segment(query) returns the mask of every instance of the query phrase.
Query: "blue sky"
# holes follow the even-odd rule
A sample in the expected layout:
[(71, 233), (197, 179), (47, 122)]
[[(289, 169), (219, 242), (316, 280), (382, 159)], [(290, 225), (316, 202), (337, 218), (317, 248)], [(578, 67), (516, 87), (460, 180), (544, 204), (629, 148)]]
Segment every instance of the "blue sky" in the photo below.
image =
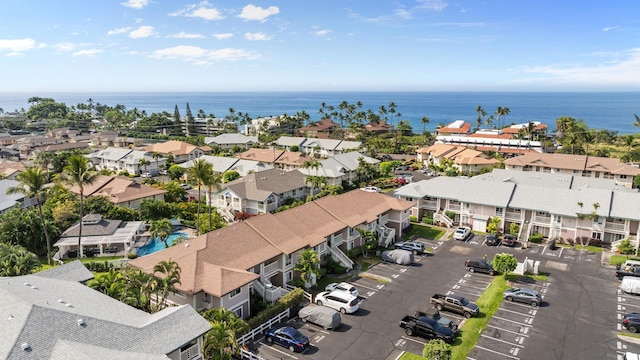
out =
[(639, 91), (640, 86), (640, 3), (636, 0), (603, 1), (585, 0), (578, 3), (554, 0), (412, 0), (380, 1), (364, 0), (207, 1), (197, 2), (161, 0), (86, 1), (74, 0), (0, 0), (0, 92), (59, 91), (446, 91)]

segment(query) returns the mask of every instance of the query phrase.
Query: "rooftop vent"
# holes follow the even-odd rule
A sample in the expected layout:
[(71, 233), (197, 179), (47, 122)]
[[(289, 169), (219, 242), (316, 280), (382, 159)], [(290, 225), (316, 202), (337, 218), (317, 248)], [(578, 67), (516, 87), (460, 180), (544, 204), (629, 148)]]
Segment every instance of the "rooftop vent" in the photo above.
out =
[(86, 325), (86, 324), (83, 319), (78, 319), (77, 322), (78, 325), (82, 327), (85, 327)]
[(28, 352), (31, 351), (31, 348), (29, 344), (25, 342), (21, 344), (21, 347), (23, 350)]
[(58, 303), (64, 304), (66, 302), (64, 300), (60, 299), (59, 298)]
[(28, 282), (25, 282), (24, 285), (26, 286), (30, 286), (32, 285)]

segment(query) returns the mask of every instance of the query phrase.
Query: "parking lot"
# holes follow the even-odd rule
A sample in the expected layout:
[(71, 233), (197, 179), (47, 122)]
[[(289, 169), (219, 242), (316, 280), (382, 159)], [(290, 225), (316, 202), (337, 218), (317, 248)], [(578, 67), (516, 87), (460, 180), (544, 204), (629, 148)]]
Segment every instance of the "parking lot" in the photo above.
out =
[[(464, 241), (447, 240), (442, 242), (425, 241), (434, 251), (433, 255), (417, 256), (413, 266), (380, 263), (350, 280), (364, 300), (356, 314), (343, 315), (343, 325), (335, 331), (329, 331), (294, 318), (288, 322), (310, 338), (312, 347), (303, 354), (293, 353), (276, 345), (268, 345), (263, 339), (256, 339), (260, 356), (267, 359), (394, 359), (403, 351), (420, 354), (427, 340), (419, 337), (408, 337), (398, 325), (403, 316), (431, 309), (429, 298), (435, 293), (454, 293), (475, 302), (490, 283), (492, 276), (468, 272), (464, 266), (466, 258), (487, 256), (490, 260), (498, 252), (512, 253), (522, 262), (525, 258), (540, 261), (540, 270), (550, 275), (548, 281), (524, 284), (544, 294), (544, 302), (540, 307), (504, 301), (494, 315), (474, 348), (468, 355), (468, 359), (621, 359), (623, 351), (640, 351), (640, 346), (617, 336), (621, 314), (626, 311), (640, 311), (640, 297), (619, 294), (613, 268), (600, 265), (600, 253), (592, 254), (571, 249), (548, 250), (545, 246), (533, 245), (526, 249), (519, 247), (491, 247), (484, 245), (484, 235), (475, 235)], [(464, 319), (460, 316), (448, 312), (443, 315), (459, 323)]]

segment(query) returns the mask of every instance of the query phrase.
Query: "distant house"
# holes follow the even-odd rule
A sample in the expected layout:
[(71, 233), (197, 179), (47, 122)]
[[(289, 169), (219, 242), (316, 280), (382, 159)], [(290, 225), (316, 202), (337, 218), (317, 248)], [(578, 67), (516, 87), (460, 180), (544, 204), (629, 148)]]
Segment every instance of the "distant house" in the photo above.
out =
[(471, 129), (471, 124), (466, 122), (463, 120), (457, 120), (450, 123), (443, 127), (436, 129), (436, 135), (454, 135), (465, 136), (469, 134)]
[(0, 182), (0, 214), (14, 208), (25, 208), (36, 205), (35, 199), (26, 197), (26, 196), (20, 193), (12, 194), (7, 194), (7, 189), (18, 186), (19, 182), (15, 180), (6, 179), (2, 179)]
[[(204, 155), (197, 160), (203, 160), (208, 163), (212, 164), (214, 173), (218, 173), (222, 174), (228, 171), (237, 171), (240, 176), (243, 177), (250, 173), (258, 172), (274, 168), (273, 165), (268, 164), (258, 161), (228, 157)], [(178, 165), (186, 169), (192, 167), (195, 160), (191, 160)]]
[(14, 179), (20, 173), (25, 171), (26, 167), (23, 162), (17, 161), (4, 160), (0, 160), (0, 173), (4, 179), (16, 180)]
[(441, 166), (445, 159), (450, 161), (457, 167), (460, 172), (467, 173), (477, 173), (483, 168), (490, 168), (499, 164), (501, 161), (494, 159), (479, 151), (462, 146), (459, 146), (437, 143), (431, 146), (423, 148), (417, 150), (417, 157), (419, 162), (425, 166), (434, 165)]
[[(134, 209), (138, 209), (142, 201), (146, 199), (151, 200), (164, 200), (164, 195), (167, 191), (138, 183), (127, 178), (116, 176), (112, 177), (103, 175), (98, 175), (93, 183), (84, 187), (84, 196), (105, 196), (115, 205), (128, 207)], [(75, 194), (79, 194), (78, 186), (74, 186), (69, 190)]]
[(308, 196), (313, 195), (312, 190), (306, 182), (306, 176), (297, 170), (290, 171), (286, 171), (279, 169), (271, 169), (255, 173), (247, 174), (244, 178), (232, 181), (226, 184), (218, 191), (212, 194), (213, 198), (212, 206), (224, 208), (233, 213), (242, 212), (256, 214), (275, 211), (279, 207), (283, 205), (285, 201), (289, 199), (302, 200)]
[(364, 126), (365, 131), (372, 133), (381, 134), (385, 133), (392, 132), (394, 128), (393, 127), (392, 125), (383, 120), (384, 121), (375, 122), (377, 123), (371, 122), (369, 123)]
[(276, 161), (285, 151), (274, 149), (276, 148), (268, 149), (251, 148), (246, 151), (236, 155), (236, 157), (240, 159), (256, 161), (268, 165), (275, 166)]
[(355, 151), (354, 151), (336, 155), (320, 161), (320, 165), (317, 169), (313, 168), (302, 168), (298, 170), (308, 176), (321, 176), (325, 178), (328, 185), (343, 185), (343, 183), (347, 183), (352, 184), (356, 182), (357, 178), (357, 169), (359, 166), (359, 159), (363, 159), (366, 163), (378, 166), (380, 161), (374, 158), (369, 157)]
[(336, 130), (340, 128), (340, 125), (334, 122), (330, 119), (325, 118), (319, 121), (311, 123), (310, 125), (299, 128), (295, 131), (298, 136), (313, 138), (329, 138), (332, 133)]
[[(138, 150), (134, 150), (127, 148), (108, 147), (90, 154), (86, 155), (98, 170), (107, 169), (117, 172), (125, 171), (131, 174), (139, 174), (147, 172), (153, 175), (157, 175), (166, 162), (166, 158), (162, 157), (154, 159), (152, 154), (146, 151)], [(140, 164), (143, 158), (147, 164), (145, 165)]]
[(633, 184), (634, 177), (640, 175), (640, 169), (626, 164), (615, 158), (594, 157), (582, 155), (562, 154), (527, 153), (523, 155), (508, 159), (504, 161), (505, 169), (510, 170), (553, 173), (566, 174), (578, 176), (608, 179), (614, 179), (616, 183), (631, 188)]
[(82, 284), (94, 276), (78, 260), (45, 271), (29, 275), (4, 278), (0, 285), (0, 313), (4, 319), (3, 334), (0, 343), (0, 357), (7, 360), (30, 359), (101, 359), (164, 360), (179, 359), (202, 360), (203, 336), (212, 326), (189, 305), (166, 308), (154, 314), (143, 312)]
[(281, 136), (276, 142), (277, 146), (290, 150), (295, 146), (299, 149), (299, 151), (308, 156), (312, 156), (329, 157), (346, 152), (360, 149), (362, 147), (362, 143), (358, 141), (352, 141), (333, 139), (325, 139), (311, 138), (297, 137)]
[(205, 137), (205, 144), (212, 146), (217, 146), (223, 149), (229, 149), (233, 148), (237, 146), (238, 147), (247, 149), (258, 143), (258, 139), (257, 136), (248, 136), (243, 134), (235, 133), (227, 133), (212, 137)]
[(142, 150), (153, 153), (158, 153), (164, 156), (172, 155), (176, 163), (180, 163), (199, 158), (203, 155), (210, 153), (210, 147), (199, 147), (185, 142), (174, 140), (164, 142), (146, 146), (142, 148)]

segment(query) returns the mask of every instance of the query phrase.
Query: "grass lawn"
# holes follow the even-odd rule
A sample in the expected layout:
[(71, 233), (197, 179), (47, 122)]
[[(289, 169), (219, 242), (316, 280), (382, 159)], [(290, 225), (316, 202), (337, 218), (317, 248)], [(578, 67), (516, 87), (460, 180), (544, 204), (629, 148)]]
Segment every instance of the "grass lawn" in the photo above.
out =
[(626, 255), (614, 254), (616, 255), (611, 255), (610, 259), (610, 263), (611, 265), (622, 264), (627, 260), (636, 260), (640, 261), (640, 258), (636, 257), (632, 255)]
[(399, 360), (424, 360), (425, 358), (419, 355), (414, 354), (409, 352), (404, 352), (399, 358)]
[(413, 226), (410, 232), (403, 234), (403, 240), (405, 241), (415, 237), (425, 238), (431, 240), (437, 240), (445, 234), (444, 230), (419, 223), (412, 223)]
[(566, 244), (556, 244), (556, 246), (566, 248), (570, 248), (570, 249), (574, 248), (578, 250), (584, 250), (595, 253), (602, 253), (602, 249), (601, 247), (593, 246), (585, 246), (578, 244), (574, 246)]

